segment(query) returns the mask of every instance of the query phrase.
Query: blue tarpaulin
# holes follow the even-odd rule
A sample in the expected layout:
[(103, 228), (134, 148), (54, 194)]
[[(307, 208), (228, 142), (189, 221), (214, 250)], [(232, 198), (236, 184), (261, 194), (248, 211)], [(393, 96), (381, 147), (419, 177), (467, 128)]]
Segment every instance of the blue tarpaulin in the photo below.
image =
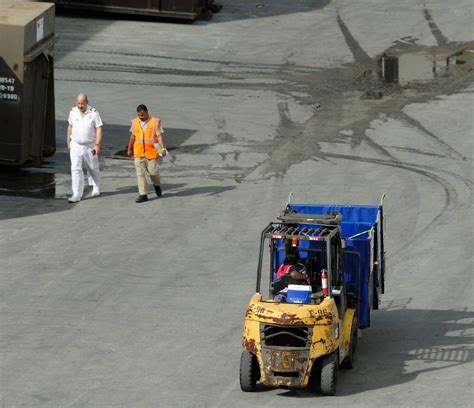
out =
[[(370, 309), (378, 309), (378, 297), (383, 283), (384, 271), (383, 240), (383, 225), (378, 225), (378, 220), (382, 224), (383, 215), (381, 206), (335, 205), (324, 205), (292, 204), (287, 208), (301, 214), (313, 214), (324, 215), (332, 213), (339, 213), (343, 216), (340, 224), (342, 237), (346, 238), (346, 246), (344, 254), (344, 271), (346, 291), (354, 293), (359, 298), (359, 328), (370, 327)], [(316, 249), (318, 244), (312, 241), (301, 241), (300, 245), (307, 245)], [(371, 267), (371, 246), (373, 251), (373, 267)], [(373, 233), (370, 239), (369, 232), (373, 227)]]

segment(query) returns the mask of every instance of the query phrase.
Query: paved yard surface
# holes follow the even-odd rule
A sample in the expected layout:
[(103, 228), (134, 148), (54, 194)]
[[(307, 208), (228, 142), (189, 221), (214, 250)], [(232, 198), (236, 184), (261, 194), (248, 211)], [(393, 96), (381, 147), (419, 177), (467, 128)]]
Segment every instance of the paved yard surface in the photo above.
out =
[[(223, 0), (224, 10), (210, 18), (187, 24), (68, 14), (57, 17), (56, 100), (58, 151), (41, 168), (1, 174), (0, 185), (1, 320), (0, 405), (5, 408), (269, 407), (469, 407), (473, 401), (473, 337), (474, 333), (472, 167), (474, 70), (472, 65), (473, 7), (470, 1), (342, 0), (337, 1)], [(357, 368), (340, 373), (337, 397), (320, 397), (308, 391), (264, 390), (251, 394), (241, 393), (238, 380), (244, 310), (254, 288), (260, 230), (283, 208), (291, 190), (297, 202), (376, 204), (386, 192), (387, 281), (382, 310), (372, 312), (372, 327), (362, 332)], [(65, 144), (66, 117), (79, 91), (86, 91), (105, 122), (102, 196), (71, 205), (66, 201), (70, 191), (69, 161)], [(140, 102), (162, 118), (171, 155), (162, 164), (164, 197), (139, 205), (134, 203), (137, 192), (133, 162), (124, 156), (130, 120)], [(383, 53), (399, 56), (400, 86), (384, 86), (376, 74), (378, 61)], [(433, 71), (432, 55), (445, 55)]]

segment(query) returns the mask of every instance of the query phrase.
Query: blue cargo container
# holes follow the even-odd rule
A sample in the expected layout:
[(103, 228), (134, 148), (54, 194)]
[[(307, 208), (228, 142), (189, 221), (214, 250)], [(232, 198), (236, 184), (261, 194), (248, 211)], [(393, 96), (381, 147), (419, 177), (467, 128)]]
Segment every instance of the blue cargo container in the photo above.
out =
[[(304, 215), (325, 215), (339, 213), (342, 219), (338, 223), (343, 243), (343, 263), (345, 290), (347, 294), (353, 294), (357, 303), (359, 328), (365, 328), (370, 326), (370, 309), (378, 309), (380, 296), (384, 291), (385, 262), (384, 257), (383, 228), (383, 206), (323, 204), (288, 204), (286, 212)], [(325, 241), (313, 240), (301, 240), (298, 244), (299, 253), (303, 260), (307, 260), (318, 253), (316, 269), (324, 267), (325, 258), (323, 245)], [(275, 281), (277, 271), (283, 260), (285, 251), (283, 239), (277, 243), (278, 249), (273, 260), (273, 272)], [(314, 224), (297, 223), (300, 229), (314, 227)]]

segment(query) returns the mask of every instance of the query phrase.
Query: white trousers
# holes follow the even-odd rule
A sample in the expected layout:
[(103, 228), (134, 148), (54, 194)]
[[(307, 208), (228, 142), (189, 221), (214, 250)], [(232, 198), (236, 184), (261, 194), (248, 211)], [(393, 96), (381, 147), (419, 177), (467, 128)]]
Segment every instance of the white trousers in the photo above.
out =
[(82, 197), (84, 190), (84, 169), (86, 170), (89, 184), (95, 189), (99, 189), (100, 183), (100, 172), (98, 155), (93, 155), (92, 152), (94, 146), (92, 144), (84, 145), (79, 144), (71, 140), (70, 147), (71, 170), (72, 184), (72, 192), (74, 197)]

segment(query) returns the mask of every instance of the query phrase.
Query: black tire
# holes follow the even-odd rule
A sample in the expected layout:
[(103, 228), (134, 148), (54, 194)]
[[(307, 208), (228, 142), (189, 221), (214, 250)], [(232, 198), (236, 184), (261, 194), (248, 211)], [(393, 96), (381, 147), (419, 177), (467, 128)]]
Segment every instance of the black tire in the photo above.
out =
[(332, 396), (336, 394), (338, 364), (337, 359), (337, 352), (326, 356), (322, 359), (321, 366), (320, 388), (322, 395)]
[(348, 354), (340, 366), (346, 369), (350, 369), (354, 368), (357, 355), (358, 335), (358, 321), (356, 317), (354, 317), (352, 322), (351, 333), (350, 349)]
[(251, 353), (247, 351), (243, 351), (241, 356), (240, 365), (240, 386), (242, 391), (247, 392), (252, 392), (256, 390), (256, 385), (259, 378), (259, 369), (258, 362), (256, 356)]

